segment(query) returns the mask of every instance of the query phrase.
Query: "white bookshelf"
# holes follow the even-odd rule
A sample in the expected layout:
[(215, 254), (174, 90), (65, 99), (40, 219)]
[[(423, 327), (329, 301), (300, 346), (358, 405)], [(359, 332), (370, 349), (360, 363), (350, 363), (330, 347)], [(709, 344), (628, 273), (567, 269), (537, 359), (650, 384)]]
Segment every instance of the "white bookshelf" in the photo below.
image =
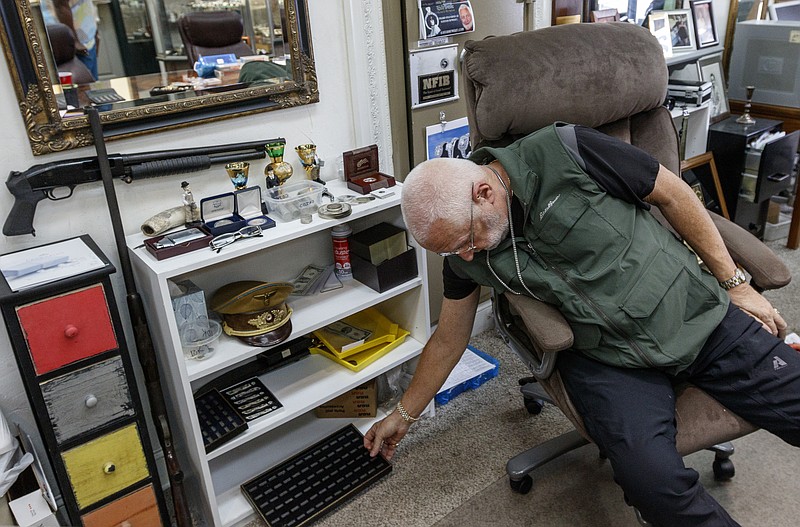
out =
[[(245, 523), (257, 515), (238, 486), (344, 426), (348, 420), (316, 418), (313, 411), (317, 406), (397, 366), (407, 364), (410, 369), (431, 332), (424, 251), (409, 240), (417, 255), (418, 277), (381, 294), (353, 279), (340, 289), (307, 297), (290, 297), (292, 332), (289, 341), (334, 321), (373, 306), (411, 333), (401, 345), (357, 373), (321, 356), (311, 355), (259, 377), (284, 407), (251, 422), (247, 430), (206, 455), (192, 393), (216, 377), (250, 361), (267, 348), (252, 347), (223, 333), (214, 355), (203, 361), (186, 361), (181, 348), (169, 290), (170, 282), (189, 279), (204, 291), (208, 305), (212, 294), (220, 287), (236, 280), (287, 281), (295, 278), (307, 264), (328, 264), (332, 262), (330, 228), (345, 221), (357, 232), (383, 221), (403, 227), (400, 205), (401, 184), (396, 185), (394, 196), (353, 206), (353, 214), (340, 220), (321, 220), (316, 214), (310, 224), (277, 221), (276, 227), (264, 231), (264, 237), (240, 240), (217, 253), (205, 248), (159, 261), (142, 247), (143, 235), (131, 235), (127, 240), (139, 292), (143, 298), (157, 353), (176, 449), (186, 480), (185, 486), (191, 509), (201, 524), (229, 527)], [(353, 193), (341, 181), (326, 184), (334, 196)], [(364, 432), (375, 419), (361, 419), (353, 421)]]

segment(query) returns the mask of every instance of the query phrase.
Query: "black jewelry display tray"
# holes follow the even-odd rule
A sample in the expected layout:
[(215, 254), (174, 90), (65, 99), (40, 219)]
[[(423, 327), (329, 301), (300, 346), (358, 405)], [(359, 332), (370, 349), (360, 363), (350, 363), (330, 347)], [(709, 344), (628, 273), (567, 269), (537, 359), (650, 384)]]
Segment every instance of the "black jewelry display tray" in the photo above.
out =
[(245, 483), (241, 487), (244, 494), (269, 527), (299, 527), (317, 519), (390, 472), (393, 467), (381, 456), (371, 457), (363, 445), (363, 437), (356, 427), (351, 424), (337, 431), (275, 467)]
[(195, 403), (206, 453), (210, 452), (244, 431), (248, 428), (247, 422), (223, 396), (217, 390), (213, 389), (195, 398)]

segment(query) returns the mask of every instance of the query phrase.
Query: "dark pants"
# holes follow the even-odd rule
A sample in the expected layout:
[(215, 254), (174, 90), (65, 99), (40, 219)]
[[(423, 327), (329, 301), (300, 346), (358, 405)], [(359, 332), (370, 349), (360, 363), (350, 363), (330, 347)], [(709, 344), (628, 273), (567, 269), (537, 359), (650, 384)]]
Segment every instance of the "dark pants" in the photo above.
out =
[(701, 388), (733, 412), (757, 426), (768, 430), (794, 446), (800, 446), (800, 354), (761, 328), (760, 324), (733, 306), (708, 341), (692, 366), (676, 377), (656, 370), (617, 368), (600, 364), (577, 353), (560, 353), (558, 366), (568, 392), (592, 439), (611, 462), (615, 480), (622, 488), (631, 504), (637, 508), (645, 519), (658, 526), (711, 526), (738, 525), (701, 485), (697, 472), (685, 466), (675, 447), (676, 428), (673, 384), (685, 380)]

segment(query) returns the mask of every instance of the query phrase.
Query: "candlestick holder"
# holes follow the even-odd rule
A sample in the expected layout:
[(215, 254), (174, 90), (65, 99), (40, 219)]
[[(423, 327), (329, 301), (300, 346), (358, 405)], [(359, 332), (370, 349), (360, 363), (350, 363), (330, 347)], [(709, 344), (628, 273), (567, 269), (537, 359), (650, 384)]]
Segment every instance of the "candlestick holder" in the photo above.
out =
[(752, 99), (755, 88), (754, 86), (746, 86), (746, 96), (747, 100), (744, 106), (744, 113), (738, 118), (736, 120), (737, 123), (745, 125), (750, 125), (755, 124), (755, 120), (750, 114), (752, 103)]

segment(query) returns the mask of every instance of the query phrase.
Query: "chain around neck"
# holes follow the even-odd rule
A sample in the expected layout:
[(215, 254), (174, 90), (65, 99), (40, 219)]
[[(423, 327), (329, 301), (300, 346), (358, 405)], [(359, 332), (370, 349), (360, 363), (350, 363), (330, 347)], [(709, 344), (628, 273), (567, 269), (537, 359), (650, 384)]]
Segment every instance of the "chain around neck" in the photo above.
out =
[[(513, 257), (517, 276), (523, 288), (531, 297), (541, 301), (541, 299), (531, 291), (525, 283), (522, 275), (520, 266), (516, 244), (516, 240), (512, 218), (511, 203), (511, 192), (499, 172), (487, 164), (486, 166), (498, 179), (504, 190), (506, 195), (507, 215)], [(487, 266), (496, 279), (510, 292), (515, 295), (520, 295), (521, 293), (514, 290), (500, 278), (492, 267), (490, 260), (489, 250), (485, 250)]]

